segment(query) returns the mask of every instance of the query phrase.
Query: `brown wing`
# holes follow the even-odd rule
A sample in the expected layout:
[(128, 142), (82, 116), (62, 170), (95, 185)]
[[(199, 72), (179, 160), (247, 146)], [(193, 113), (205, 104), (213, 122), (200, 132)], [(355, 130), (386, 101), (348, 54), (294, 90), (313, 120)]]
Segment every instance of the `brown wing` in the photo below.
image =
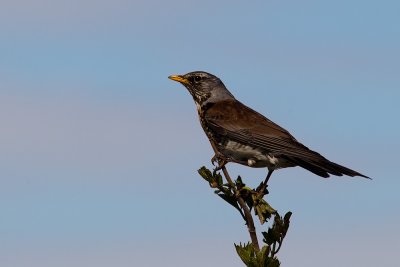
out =
[(286, 130), (265, 117), (236, 100), (221, 101), (211, 106), (205, 113), (205, 119), (210, 129), (232, 140), (248, 145), (256, 146), (261, 148), (271, 155), (282, 157), (314, 173), (323, 177), (329, 177), (328, 173), (340, 176), (343, 174), (351, 176), (365, 176), (335, 163), (331, 162), (318, 153), (309, 149), (300, 143)]
[(216, 103), (208, 109), (205, 115), (205, 119), (209, 127), (213, 130), (231, 139), (247, 145), (252, 145), (260, 147), (264, 149), (269, 153), (273, 154), (277, 153), (280, 154), (291, 149), (299, 149), (303, 150), (307, 148), (298, 142), (288, 131), (276, 124), (257, 112), (253, 110), (236, 100), (228, 100)]

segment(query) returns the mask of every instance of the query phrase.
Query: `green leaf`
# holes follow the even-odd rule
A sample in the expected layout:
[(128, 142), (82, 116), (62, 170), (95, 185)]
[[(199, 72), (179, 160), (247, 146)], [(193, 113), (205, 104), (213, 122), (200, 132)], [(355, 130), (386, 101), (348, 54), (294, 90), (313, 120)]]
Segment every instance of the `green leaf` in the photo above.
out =
[(198, 172), (202, 177), (204, 179), (209, 183), (210, 187), (214, 188), (221, 187), (223, 183), (222, 176), (214, 171), (212, 174), (211, 171), (204, 166), (198, 170)]
[(246, 186), (244, 186), (240, 189), (238, 189), (240, 197), (242, 197), (245, 202), (246, 202), (250, 209), (251, 209), (253, 205), (252, 194), (252, 189)]
[(281, 235), (282, 232), (283, 234), (284, 228), (284, 227), (282, 219), (278, 213), (275, 216), (274, 220), (273, 229), (277, 234)]
[(283, 236), (285, 236), (288, 230), (290, 223), (290, 218), (292, 214), (293, 213), (289, 211), (289, 212), (286, 213), (284, 217), (283, 224), (284, 222), (284, 229)]
[(270, 251), (269, 246), (263, 246), (261, 250), (257, 253), (256, 254), (257, 263), (258, 265), (256, 266), (266, 266), (266, 263), (268, 259), (269, 249)]
[(255, 252), (254, 248), (251, 243), (246, 243), (242, 245), (241, 243), (238, 245), (234, 244), (237, 252), (239, 256), (243, 262), (247, 267), (278, 267), (280, 266), (280, 262), (278, 261), (276, 257), (273, 257), (269, 256), (270, 252), (270, 247), (268, 246), (263, 246), (261, 250), (259, 252)]
[(234, 196), (229, 194), (225, 192), (221, 192), (221, 193), (216, 194), (227, 202), (234, 207), (242, 214), (242, 212), (239, 206), (235, 197)]
[(268, 213), (273, 214), (275, 214), (277, 211), (268, 204), (270, 203), (268, 203), (263, 199), (260, 200), (258, 205), (262, 205), (263, 206), (263, 210), (264, 208)]
[(251, 208), (252, 209), (254, 205), (253, 198), (251, 197), (246, 197), (248, 198), (244, 198), (244, 199), (250, 210), (251, 212)]
[(289, 225), (290, 221), (290, 218), (292, 214), (293, 213), (289, 211), (289, 212), (286, 213), (284, 217), (284, 220), (285, 224)]
[(236, 249), (237, 253), (246, 266), (253, 266), (253, 265), (255, 254), (254, 248), (250, 242), (246, 244), (241, 245), (243, 244), (240, 243), (239, 245), (234, 244), (234, 245)]
[(262, 232), (263, 238), (264, 236), (263, 242), (267, 244), (267, 245), (271, 245), (279, 240), (280, 236), (280, 234), (273, 230), (275, 229), (271, 228), (270, 228), (266, 231), (268, 232)]
[(271, 216), (271, 215), (276, 213), (276, 210), (271, 207), (264, 199), (258, 199), (256, 195), (253, 194), (253, 203), (258, 203), (254, 206), (255, 212), (255, 213), (258, 217), (260, 221), (261, 224), (264, 224)]
[[(235, 181), (235, 185), (223, 184), (223, 177), (216, 167), (212, 172), (204, 166), (198, 170), (199, 175), (209, 183), (211, 187), (216, 188), (215, 193), (221, 198), (237, 209), (245, 221), (247, 221), (239, 205), (238, 200), (239, 195), (246, 202), (249, 208), (254, 210), (262, 225), (263, 224), (274, 215), (274, 221), (272, 225), (266, 232), (262, 232), (263, 242), (267, 243), (257, 253), (251, 243), (247, 243), (236, 245), (235, 243), (235, 248), (239, 256), (247, 267), (280, 267), (280, 262), (274, 255), (280, 250), (282, 242), (288, 230), (290, 222), (291, 212), (287, 212), (283, 218), (263, 199), (264, 193), (268, 193), (268, 191), (262, 192), (256, 192), (244, 184), (240, 175)], [(261, 189), (262, 183), (257, 189)]]
[(198, 171), (198, 172), (203, 179), (204, 179), (210, 183), (214, 180), (211, 171), (204, 166), (202, 166)]
[[(270, 246), (273, 245), (272, 247), (273, 251), (272, 250), (272, 255), (274, 255), (279, 251), (283, 241), (284, 237), (285, 237), (289, 227), (291, 212), (287, 212), (283, 219), (277, 212), (275, 215), (273, 226), (269, 228), (267, 232), (262, 232), (264, 238), (263, 240), (266, 244)], [(276, 243), (280, 244), (278, 245), (280, 246), (276, 247)]]
[(241, 190), (245, 185), (242, 180), (241, 177), (242, 176), (237, 176), (239, 177), (235, 180), (235, 184), (238, 190)]
[(269, 257), (266, 261), (264, 267), (279, 267), (280, 265), (280, 263), (278, 259), (274, 257), (274, 258)]
[(217, 173), (216, 173), (213, 178), (217, 181), (218, 186), (222, 186), (223, 184), (223, 179), (221, 174)]

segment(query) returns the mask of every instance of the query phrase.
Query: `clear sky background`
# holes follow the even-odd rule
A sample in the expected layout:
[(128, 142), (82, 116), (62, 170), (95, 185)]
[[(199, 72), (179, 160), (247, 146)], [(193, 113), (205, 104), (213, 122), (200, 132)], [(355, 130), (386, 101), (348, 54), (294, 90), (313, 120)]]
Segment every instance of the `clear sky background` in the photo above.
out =
[[(199, 125), (194, 104), (187, 91), (180, 85), (167, 79), (168, 75), (204, 70), (219, 76), (237, 98), (286, 128), (300, 141), (329, 158), (374, 178), (371, 182), (361, 178), (334, 177), (324, 180), (300, 168), (285, 169), (274, 173), (270, 182), (269, 202), (282, 213), (291, 210), (293, 214), (291, 227), (279, 256), (285, 267), (382, 266), (397, 267), (400, 247), (400, 181), (398, 172), (400, 143), (400, 2), (387, 0), (373, 1), (350, 0), (322, 1), (311, 0), (233, 1), (151, 0), (147, 1), (41, 0), (2, 0), (0, 4), (0, 267), (127, 266), (242, 266), (232, 244), (249, 240), (244, 224), (237, 213), (217, 197), (195, 171), (202, 165), (210, 166), (211, 148)], [(265, 170), (247, 168), (231, 164), (228, 168), (233, 176), (241, 174), (248, 186), (256, 186), (266, 174)]]

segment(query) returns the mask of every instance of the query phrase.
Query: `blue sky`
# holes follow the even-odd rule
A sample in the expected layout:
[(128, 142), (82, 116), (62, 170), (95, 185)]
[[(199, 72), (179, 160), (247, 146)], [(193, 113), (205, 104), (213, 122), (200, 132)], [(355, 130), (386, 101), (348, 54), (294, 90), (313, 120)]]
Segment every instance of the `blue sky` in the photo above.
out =
[[(286, 242), (279, 255), (284, 266), (396, 266), (400, 242), (399, 181), (397, 173), (400, 129), (399, 119), (400, 77), (400, 3), (396, 1), (293, 1), (162, 1), (158, 0), (142, 1), (64, 1), (5, 1), (0, 4), (0, 266), (35, 266), (242, 266), (232, 244), (249, 240), (243, 223), (236, 212), (218, 199), (195, 172), (201, 165), (210, 165), (212, 150), (200, 127), (192, 99), (183, 87), (167, 79), (167, 75), (202, 70), (218, 75), (237, 98), (286, 128), (299, 140), (330, 159), (373, 177), (373, 181), (357, 178), (339, 178), (323, 179), (299, 168), (285, 169), (273, 174), (268, 201), (282, 213), (291, 210), (294, 214)], [(232, 175), (241, 175), (250, 186), (257, 186), (266, 171), (233, 165), (228, 167)]]

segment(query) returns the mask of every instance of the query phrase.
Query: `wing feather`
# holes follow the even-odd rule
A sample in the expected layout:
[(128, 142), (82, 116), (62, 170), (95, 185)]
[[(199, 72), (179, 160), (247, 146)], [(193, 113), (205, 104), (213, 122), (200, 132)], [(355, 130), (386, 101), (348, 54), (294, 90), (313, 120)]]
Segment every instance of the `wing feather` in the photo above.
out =
[(261, 148), (270, 155), (283, 157), (291, 162), (304, 168), (322, 177), (327, 177), (331, 174), (339, 176), (343, 175), (368, 177), (357, 172), (335, 163), (328, 160), (317, 152), (311, 150), (299, 142), (286, 130), (265, 117), (236, 100), (227, 100), (216, 103), (206, 110), (205, 119), (209, 128), (213, 131), (229, 139), (242, 143), (242, 144), (255, 146)]

